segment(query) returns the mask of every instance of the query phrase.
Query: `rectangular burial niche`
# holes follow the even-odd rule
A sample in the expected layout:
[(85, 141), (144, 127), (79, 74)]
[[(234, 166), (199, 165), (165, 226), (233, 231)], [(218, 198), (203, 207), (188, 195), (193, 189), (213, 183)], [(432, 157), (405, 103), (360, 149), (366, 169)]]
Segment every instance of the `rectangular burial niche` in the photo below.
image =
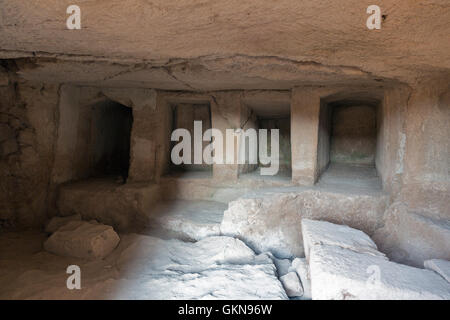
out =
[(375, 163), (377, 146), (378, 114), (379, 102), (370, 100), (341, 100), (329, 103), (322, 101), (320, 110), (319, 125), (318, 153), (317, 155), (319, 183), (326, 184), (350, 184), (356, 186), (364, 186), (381, 189), (381, 180), (378, 175)]
[[(171, 135), (174, 130), (183, 128), (189, 130), (191, 137), (191, 164), (184, 164), (184, 163), (177, 165), (172, 162), (171, 153), (174, 146), (178, 144), (181, 140), (177, 141), (170, 141), (169, 160), (170, 162), (168, 175), (172, 175), (186, 177), (211, 178), (213, 166), (204, 162), (202, 157), (202, 164), (194, 164), (194, 121), (201, 121), (202, 125), (202, 139), (205, 131), (211, 128), (212, 125), (211, 110), (209, 102), (198, 102), (178, 102), (170, 104), (172, 111), (172, 129), (170, 133)], [(202, 156), (204, 148), (212, 141), (202, 141)]]
[(90, 159), (89, 178), (109, 177), (113, 178), (122, 179), (124, 183), (128, 177), (128, 173), (130, 161), (130, 141), (133, 118), (132, 109), (119, 103), (109, 100), (104, 100), (90, 106), (89, 110), (90, 118), (89, 143), (89, 153)]
[[(291, 163), (291, 141), (290, 137), (291, 133), (290, 125), (290, 103), (287, 101), (272, 101), (269, 99), (247, 99), (245, 103), (247, 114), (243, 129), (255, 128), (258, 133), (260, 129), (267, 129), (268, 156), (271, 156), (271, 129), (279, 129), (279, 169), (277, 174), (273, 176), (261, 176), (260, 172), (262, 167), (268, 167), (271, 165), (261, 163), (259, 153), (259, 135), (257, 135), (258, 139), (258, 163), (255, 165), (249, 164), (239, 165), (239, 178), (252, 178), (277, 179), (290, 181), (292, 176)], [(249, 138), (246, 138), (246, 161), (249, 161), (248, 148)]]

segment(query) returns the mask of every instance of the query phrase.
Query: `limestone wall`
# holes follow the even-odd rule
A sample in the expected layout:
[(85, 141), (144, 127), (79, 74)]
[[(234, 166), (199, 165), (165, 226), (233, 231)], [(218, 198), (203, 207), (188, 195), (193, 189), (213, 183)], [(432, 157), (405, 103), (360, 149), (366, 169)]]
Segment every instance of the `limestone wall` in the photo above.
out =
[(405, 128), (406, 118), (406, 109), (411, 89), (406, 86), (399, 86), (392, 88), (387, 88), (384, 90), (383, 99), (377, 109), (377, 141), (375, 159), (376, 168), (382, 179), (384, 189), (393, 195), (397, 194), (401, 186), (404, 169), (404, 157), (406, 138)]
[(442, 219), (450, 219), (449, 201), (450, 189), (449, 159), (450, 155), (450, 91), (448, 79), (439, 79), (435, 81), (423, 79), (414, 87), (408, 102), (406, 116), (406, 141), (404, 157), (404, 173), (403, 184), (400, 198), (407, 203), (409, 209), (422, 212), (432, 217), (438, 217)]
[(18, 83), (12, 77), (8, 79), (4, 71), (0, 71), (2, 80), (0, 86), (0, 182), (0, 231), (4, 228), (25, 227), (38, 227), (42, 225), (46, 218), (49, 199), (49, 185), (51, 171), (53, 164), (57, 127), (58, 86), (35, 83)]
[(376, 117), (375, 108), (371, 106), (359, 105), (341, 105), (333, 108), (333, 113), (331, 129), (330, 161), (334, 162), (361, 165), (374, 165), (375, 161), (376, 129)]
[[(211, 105), (211, 127), (221, 130), (226, 140), (225, 129), (268, 127), (262, 119), (262, 125), (252, 110), (250, 99), (258, 99), (257, 104), (270, 106), (271, 99), (286, 99), (278, 93), (268, 94), (269, 91), (220, 91), (200, 93), (185, 92), (158, 91), (147, 89), (123, 89), (84, 87), (64, 85), (59, 91), (57, 86), (10, 80), (6, 72), (2, 70), (1, 93), (1, 141), (2, 187), (1, 216), (2, 226), (40, 226), (47, 216), (56, 213), (53, 206), (57, 189), (62, 183), (84, 179), (89, 176), (90, 161), (83, 150), (89, 150), (89, 142), (84, 138), (90, 129), (89, 108), (103, 101), (114, 101), (132, 108), (134, 120), (131, 135), (129, 178), (128, 183), (159, 183), (161, 177), (170, 172), (170, 135), (173, 128), (173, 116), (171, 106), (182, 103)], [(382, 99), (376, 114), (376, 148), (373, 156), (385, 190), (395, 199), (403, 201), (412, 209), (434, 218), (448, 219), (447, 201), (449, 192), (449, 88), (441, 83), (429, 82), (424, 80), (412, 88), (405, 86), (388, 87), (383, 89)], [(285, 157), (286, 162), (291, 156), (293, 184), (313, 185), (330, 160), (331, 112), (324, 107), (327, 97), (346, 90), (341, 88), (308, 88), (293, 88), (291, 100), (290, 138), (291, 152)], [(239, 180), (239, 174), (253, 170), (255, 166), (230, 164), (213, 164), (213, 181), (231, 183)]]

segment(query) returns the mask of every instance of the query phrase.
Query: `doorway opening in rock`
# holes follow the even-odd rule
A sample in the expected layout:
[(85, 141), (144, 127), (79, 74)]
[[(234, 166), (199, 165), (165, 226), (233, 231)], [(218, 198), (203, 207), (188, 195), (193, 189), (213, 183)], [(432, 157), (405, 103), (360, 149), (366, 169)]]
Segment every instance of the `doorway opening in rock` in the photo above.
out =
[[(248, 148), (245, 150), (246, 154), (246, 164), (239, 165), (239, 177), (244, 179), (249, 178), (253, 178), (277, 180), (289, 182), (292, 176), (291, 163), (291, 151), (290, 100), (286, 99), (273, 100), (265, 98), (248, 98), (244, 100), (244, 109), (247, 114), (244, 118), (243, 129), (246, 130), (253, 127), (258, 132), (259, 129), (267, 129), (267, 149), (269, 157), (272, 151), (271, 138), (271, 130), (275, 129), (279, 129), (279, 168), (278, 173), (272, 176), (266, 175), (261, 175), (261, 168), (270, 166), (272, 164), (265, 164), (261, 163), (258, 146), (258, 159), (257, 164), (249, 164), (249, 159)], [(248, 137), (245, 145), (248, 147), (249, 139)], [(258, 136), (258, 143), (259, 145), (259, 134)]]
[(320, 110), (319, 125), (318, 153), (317, 157), (319, 178), (319, 184), (346, 184), (358, 187), (369, 187), (377, 189), (381, 188), (381, 181), (376, 166), (377, 149), (378, 139), (380, 101), (375, 99), (344, 99), (332, 101), (322, 101)]
[[(191, 136), (191, 164), (184, 164), (184, 163), (177, 165), (170, 160), (169, 175), (180, 177), (199, 178), (211, 178), (213, 165), (205, 163), (202, 158), (202, 164), (194, 164), (194, 121), (201, 121), (202, 127), (201, 133), (202, 137), (205, 131), (211, 128), (212, 119), (211, 118), (211, 110), (209, 102), (200, 102), (179, 102), (171, 104), (172, 112), (172, 129), (171, 134), (174, 130), (183, 128), (188, 130)], [(205, 147), (212, 142), (211, 140), (202, 142), (202, 155)], [(170, 141), (170, 154), (174, 146), (180, 142), (178, 141)], [(180, 155), (181, 157), (183, 155), (181, 150)]]
[(130, 142), (133, 119), (132, 109), (121, 104), (110, 100), (105, 100), (91, 106), (90, 111), (91, 118), (90, 133), (90, 157), (91, 161), (89, 178), (110, 177), (121, 177), (125, 183), (128, 176), (130, 161)]

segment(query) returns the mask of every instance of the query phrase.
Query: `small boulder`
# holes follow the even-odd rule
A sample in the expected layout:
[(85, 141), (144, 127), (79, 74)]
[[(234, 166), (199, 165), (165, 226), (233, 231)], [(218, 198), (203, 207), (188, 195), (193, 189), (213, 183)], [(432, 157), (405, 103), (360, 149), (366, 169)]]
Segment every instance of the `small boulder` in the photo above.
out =
[(75, 257), (80, 258), (93, 259), (104, 258), (116, 248), (120, 240), (118, 235), (111, 226), (100, 224), (94, 224), (83, 221), (70, 221), (55, 232), (45, 241), (44, 246), (45, 250), (58, 255)]
[(297, 275), (296, 272), (288, 272), (287, 274), (279, 278), (285, 290), (288, 297), (301, 297), (303, 294), (303, 288)]
[(307, 263), (305, 258), (295, 258), (292, 262), (292, 264), (290, 268), (289, 267), (289, 272), (294, 271), (296, 272), (301, 281), (301, 282), (303, 289), (303, 294), (302, 298), (305, 299), (312, 299), (311, 290), (311, 280), (309, 274), (309, 267)]

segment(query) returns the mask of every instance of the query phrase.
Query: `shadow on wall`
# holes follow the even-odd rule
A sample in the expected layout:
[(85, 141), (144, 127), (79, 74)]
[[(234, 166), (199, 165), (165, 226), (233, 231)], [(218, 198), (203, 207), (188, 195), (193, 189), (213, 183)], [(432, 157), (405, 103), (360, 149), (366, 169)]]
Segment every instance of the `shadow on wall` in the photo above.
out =
[(376, 116), (375, 107), (364, 105), (339, 105), (333, 108), (332, 115), (330, 146), (330, 161), (337, 163), (345, 163), (355, 165), (364, 165), (375, 166), (376, 136)]
[(108, 100), (92, 105), (90, 109), (90, 131), (88, 137), (89, 142), (88, 151), (90, 158), (90, 162), (89, 177), (120, 176), (125, 180), (127, 180), (130, 160), (130, 141), (132, 124), (133, 120), (132, 109), (112, 101)]

